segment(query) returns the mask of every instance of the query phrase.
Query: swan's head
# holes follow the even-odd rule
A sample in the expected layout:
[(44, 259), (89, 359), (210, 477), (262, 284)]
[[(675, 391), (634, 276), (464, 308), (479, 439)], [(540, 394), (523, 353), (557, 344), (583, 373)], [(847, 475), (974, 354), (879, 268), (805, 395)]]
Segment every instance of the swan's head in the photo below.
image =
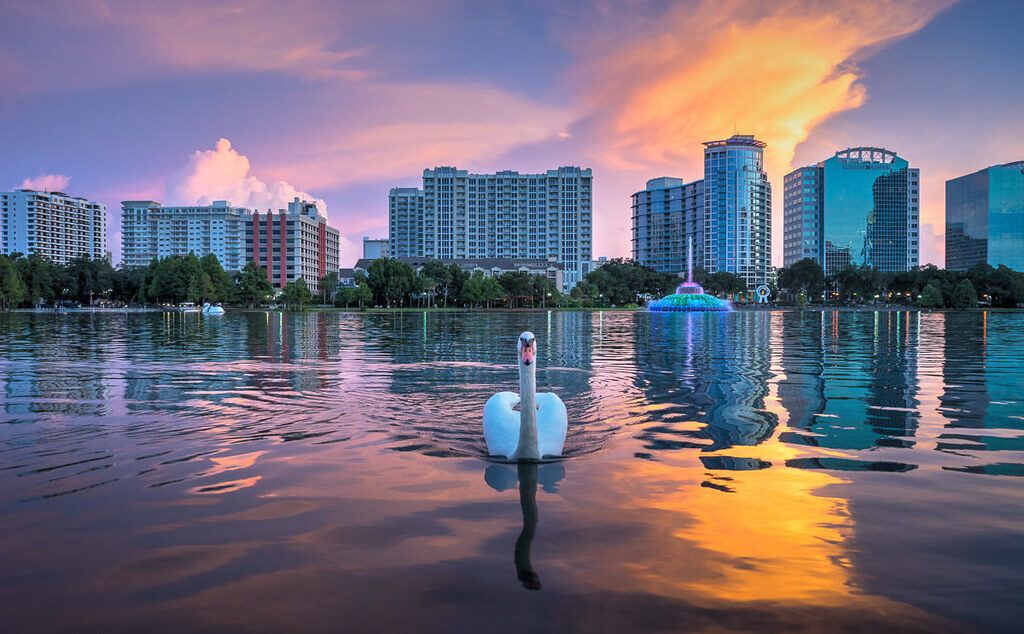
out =
[(532, 364), (536, 357), (536, 339), (532, 332), (527, 331), (522, 333), (519, 337), (517, 346), (518, 350), (519, 358), (522, 364), (528, 366)]

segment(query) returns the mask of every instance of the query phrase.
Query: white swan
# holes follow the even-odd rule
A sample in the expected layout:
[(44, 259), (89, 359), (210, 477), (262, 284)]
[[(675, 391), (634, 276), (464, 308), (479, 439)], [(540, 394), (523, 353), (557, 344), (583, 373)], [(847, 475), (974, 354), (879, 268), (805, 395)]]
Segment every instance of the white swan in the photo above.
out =
[(510, 460), (523, 461), (539, 460), (545, 456), (561, 456), (567, 431), (567, 414), (565, 405), (558, 396), (552, 393), (536, 394), (536, 358), (537, 346), (535, 336), (530, 332), (523, 332), (518, 339), (518, 361), (520, 384), (520, 394), (501, 392), (492, 396), (484, 406), (483, 429), (489, 455), (502, 455)]

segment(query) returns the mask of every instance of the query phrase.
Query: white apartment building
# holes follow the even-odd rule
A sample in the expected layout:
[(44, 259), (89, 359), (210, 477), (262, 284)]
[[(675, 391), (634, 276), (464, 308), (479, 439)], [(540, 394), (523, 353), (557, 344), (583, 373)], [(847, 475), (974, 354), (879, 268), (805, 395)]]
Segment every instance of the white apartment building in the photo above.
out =
[(122, 201), (122, 255), (125, 266), (147, 266), (152, 260), (177, 255), (182, 256), (191, 253), (199, 257), (213, 253), (226, 271), (237, 271), (243, 269), (246, 262), (244, 234), (250, 213), (246, 208), (232, 207), (228, 201), (217, 201), (205, 206), (162, 206), (158, 201)]
[(390, 252), (392, 257), (452, 259), (521, 259), (544, 260), (551, 258), (564, 266), (562, 292), (569, 292), (592, 268), (592, 173), (590, 169), (568, 166), (538, 174), (523, 174), (513, 171), (503, 171), (492, 174), (472, 174), (454, 167), (438, 167), (423, 171), (423, 189), (399, 188), (391, 190), (389, 197)]
[(106, 257), (106, 206), (100, 203), (60, 192), (47, 192), (23, 189), (0, 193), (0, 254), (22, 253), (26, 255), (37, 253), (62, 266), (81, 255), (96, 258)]

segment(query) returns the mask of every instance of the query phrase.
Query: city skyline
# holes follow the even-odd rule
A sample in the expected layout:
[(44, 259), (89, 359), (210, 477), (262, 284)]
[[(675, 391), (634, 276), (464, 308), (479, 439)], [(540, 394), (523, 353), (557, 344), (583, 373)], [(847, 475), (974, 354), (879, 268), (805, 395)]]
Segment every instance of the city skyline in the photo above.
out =
[[(1019, 88), (1002, 80), (1019, 72), (1023, 44), (1012, 33), (1024, 8), (1011, 2), (884, 2), (829, 10), (803, 1), (768, 6), (740, 1), (632, 5), (628, 11), (582, 3), (497, 5), (465, 11), (457, 3), (338, 7), (312, 3), (282, 9), (271, 4), (150, 6), (132, 3), (6, 3), (0, 16), (11, 28), (0, 49), (0, 65), (9, 81), (0, 109), (7, 142), (20, 150), (0, 156), (0, 190), (32, 182), (102, 202), (110, 209), (108, 244), (120, 260), (120, 201), (146, 198), (183, 206), (227, 198), (234, 205), (265, 209), (268, 201), (301, 195), (326, 202), (331, 224), (343, 232), (342, 263), (355, 261), (364, 235), (383, 237), (387, 232), (387, 192), (392, 186), (415, 186), (424, 168), (455, 164), (474, 172), (539, 171), (551, 165), (583, 165), (594, 169), (594, 255), (629, 255), (630, 197), (645, 180), (668, 175), (696, 181), (702, 173), (701, 142), (740, 133), (766, 140), (765, 164), (773, 189), (780, 193), (785, 173), (849, 146), (895, 147), (921, 171), (921, 263), (943, 264), (944, 181), (1024, 157), (1024, 140), (1005, 133), (1024, 113)], [(782, 199), (774, 197), (773, 264), (782, 265)]]

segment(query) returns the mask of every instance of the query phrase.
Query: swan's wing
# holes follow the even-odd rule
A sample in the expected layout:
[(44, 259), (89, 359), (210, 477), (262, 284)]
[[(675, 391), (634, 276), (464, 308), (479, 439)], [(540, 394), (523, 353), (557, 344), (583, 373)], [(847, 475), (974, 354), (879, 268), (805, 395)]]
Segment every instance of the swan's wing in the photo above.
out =
[(567, 410), (561, 399), (555, 393), (538, 393), (536, 399), (538, 406), (538, 412), (537, 419), (539, 448), (542, 456), (561, 456), (567, 432)]
[(484, 406), (483, 417), (483, 431), (489, 454), (503, 456), (511, 460), (518, 444), (520, 424), (520, 413), (512, 408), (519, 402), (519, 396), (511, 392), (501, 392), (492, 396)]

